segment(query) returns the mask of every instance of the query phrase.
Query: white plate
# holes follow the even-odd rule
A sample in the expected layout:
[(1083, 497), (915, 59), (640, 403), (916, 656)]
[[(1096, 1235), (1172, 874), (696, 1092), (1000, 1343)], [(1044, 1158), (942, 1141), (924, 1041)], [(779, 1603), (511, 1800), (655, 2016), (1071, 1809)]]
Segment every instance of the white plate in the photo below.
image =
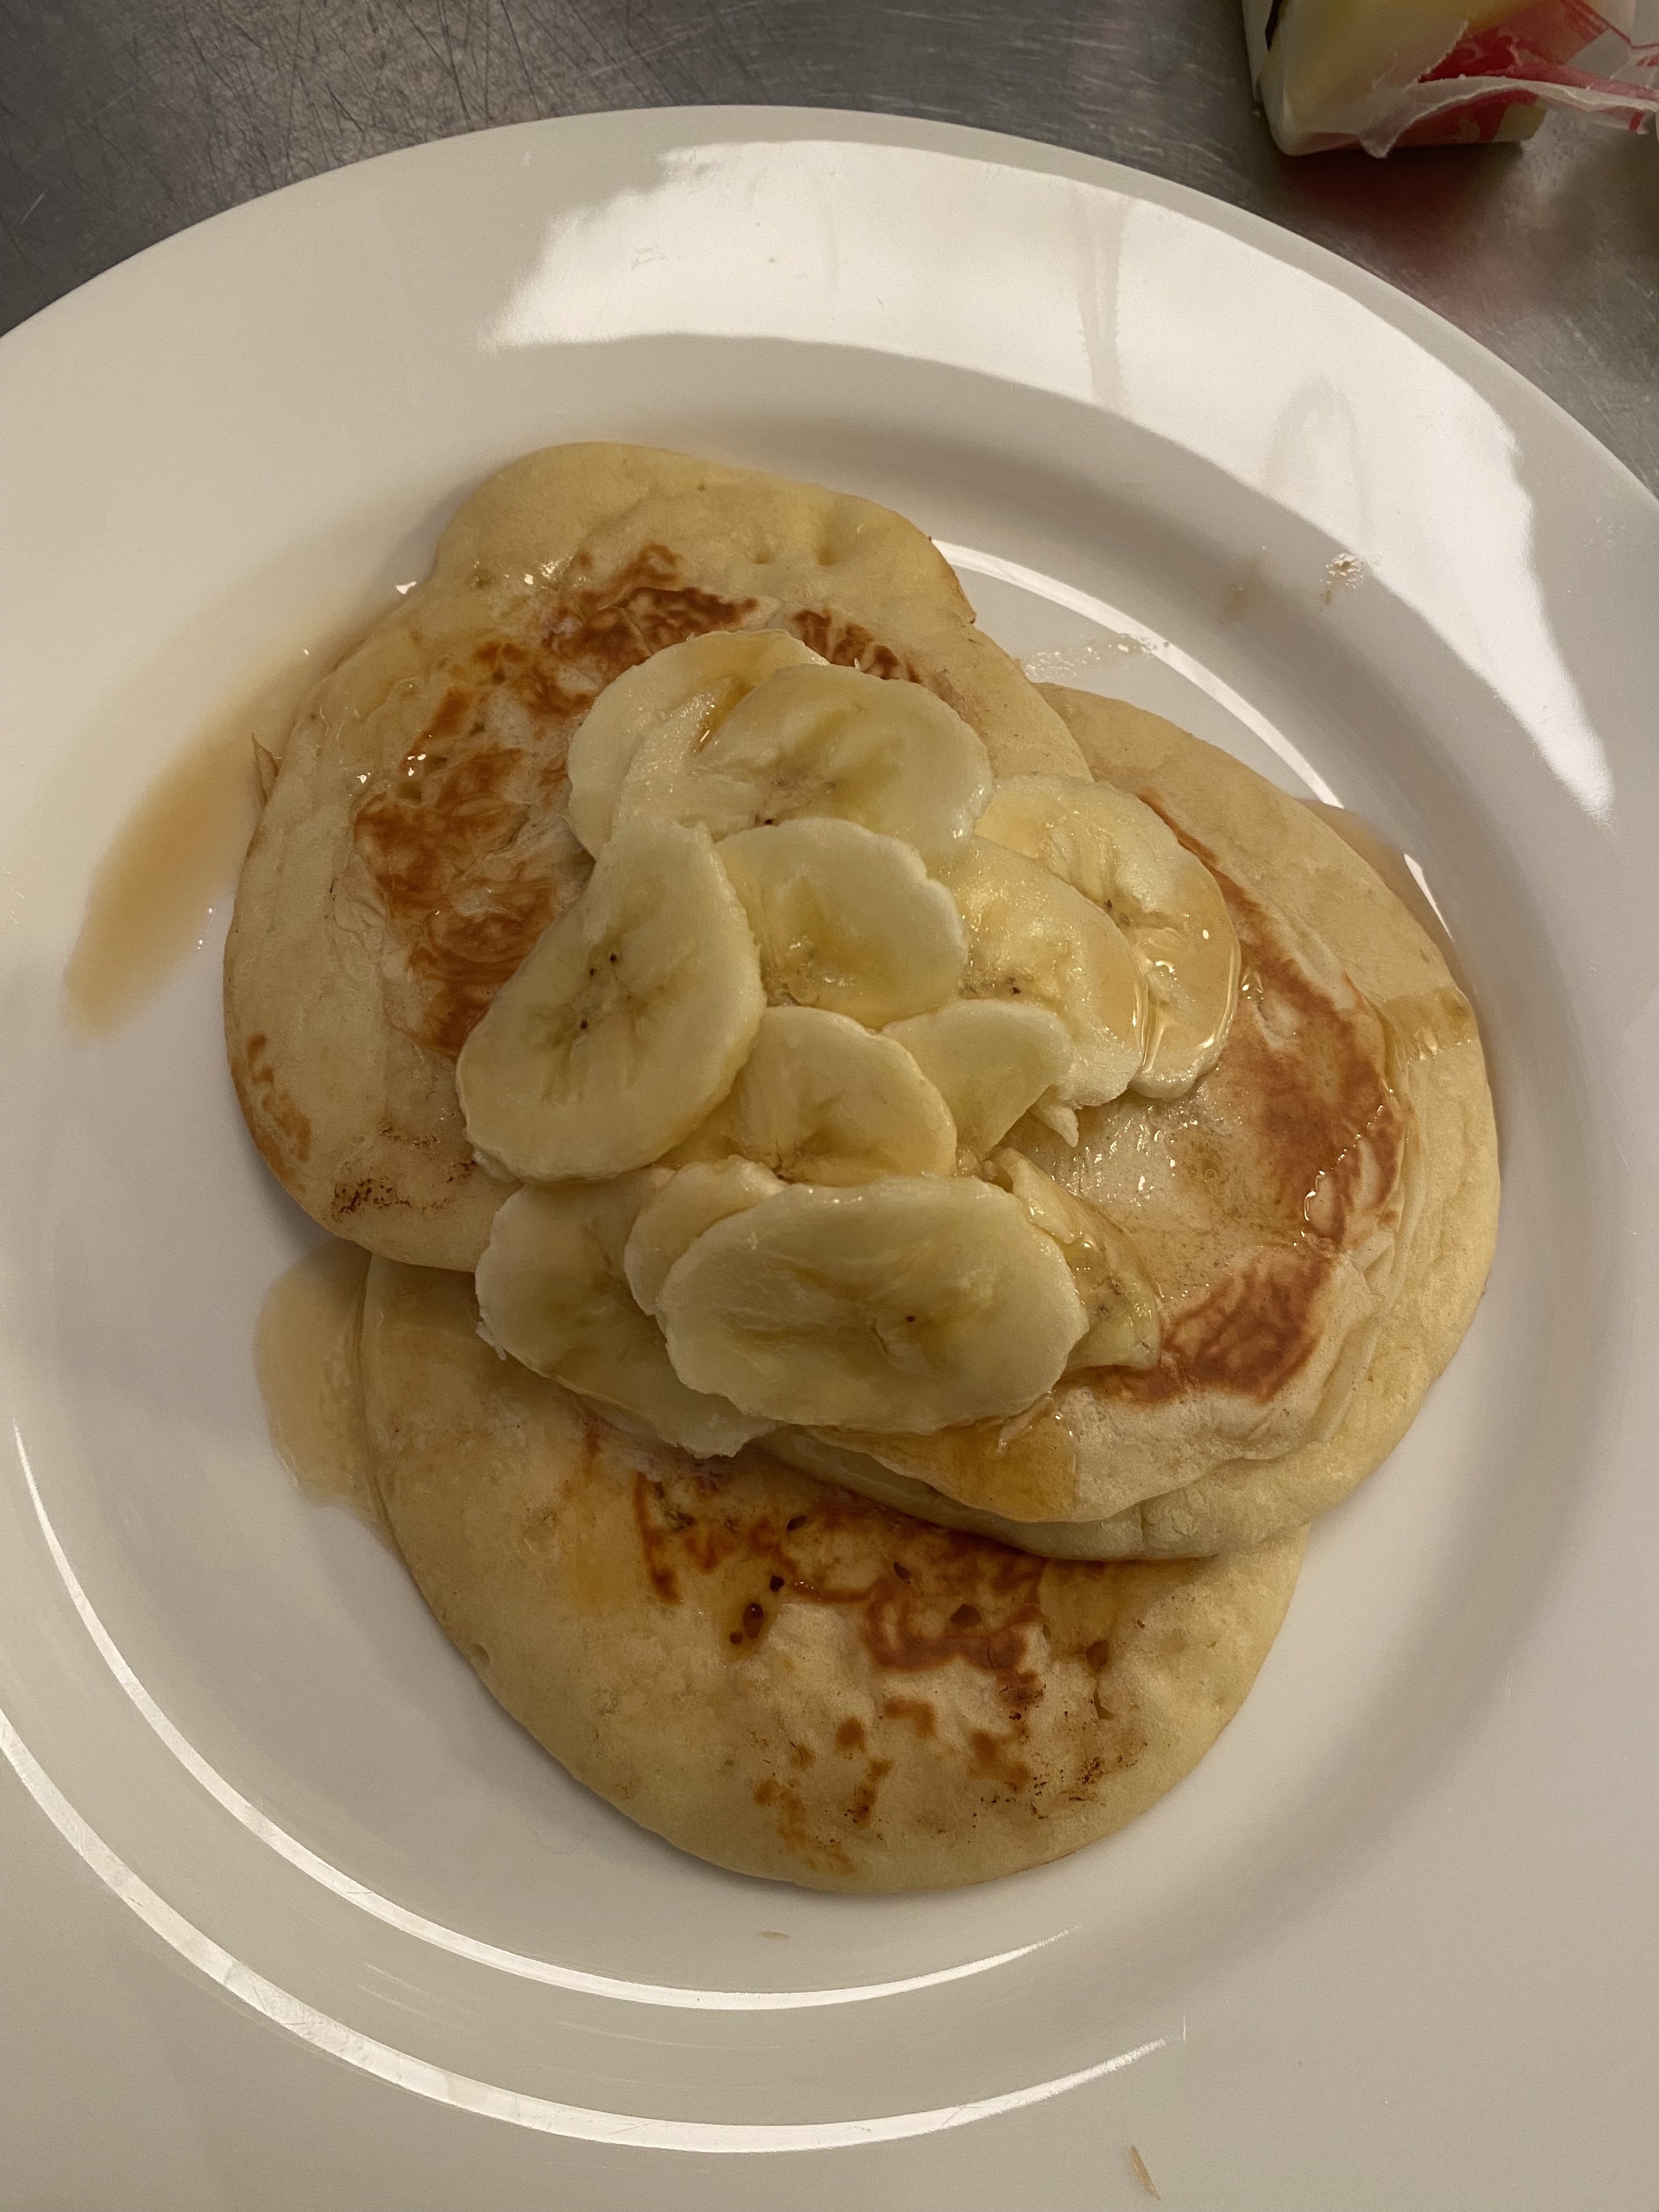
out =
[[(4, 341), (3, 1178), (3, 1674), (22, 1932), (13, 2202), (434, 2207), (1138, 2205), (1133, 2144), (1169, 2207), (1653, 2207), (1659, 2136), (1652, 1716), (1659, 1703), (1654, 852), (1659, 849), (1659, 506), (1572, 422), (1442, 322), (1315, 247), (1179, 188), (1051, 149), (904, 121), (754, 109), (601, 117), (491, 133), (366, 164), (222, 216), (97, 281)], [(353, 1521), (302, 1504), (266, 1444), (249, 1355), (262, 1291), (310, 1236), (246, 1144), (219, 1055), (216, 968), (224, 916), (141, 1019), (92, 1046), (64, 1031), (58, 983), (97, 857), (148, 780), (224, 700), (421, 573), (441, 520), (479, 475), (532, 446), (593, 435), (642, 439), (808, 475), (890, 501), (949, 546), (991, 631), (1050, 673), (1156, 705), (1298, 789), (1346, 802), (1411, 854), (1457, 939), (1489, 1036), (1507, 1176), (1498, 1265), (1470, 1339), (1389, 1468), (1318, 1529), (1289, 1622), (1241, 1717), (1194, 1777), (1121, 1838), (1024, 1878), (926, 1900), (837, 1900), (729, 1877), (676, 1854), (584, 1794), (491, 1705), (394, 1564)]]

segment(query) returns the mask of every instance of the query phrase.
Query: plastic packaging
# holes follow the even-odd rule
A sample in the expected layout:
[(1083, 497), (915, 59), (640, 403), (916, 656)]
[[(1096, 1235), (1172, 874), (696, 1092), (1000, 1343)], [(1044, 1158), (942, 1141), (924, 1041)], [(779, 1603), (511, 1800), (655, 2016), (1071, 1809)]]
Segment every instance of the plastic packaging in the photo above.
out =
[(1466, 12), (1441, 0), (1243, 0), (1243, 15), (1254, 82), (1278, 146), (1292, 155), (1356, 144), (1379, 156), (1395, 146), (1486, 142), (1529, 137), (1552, 106), (1569, 108), (1628, 129), (1640, 129), (1659, 109), (1659, 0), (1604, 0), (1598, 9), (1582, 0), (1488, 0)]

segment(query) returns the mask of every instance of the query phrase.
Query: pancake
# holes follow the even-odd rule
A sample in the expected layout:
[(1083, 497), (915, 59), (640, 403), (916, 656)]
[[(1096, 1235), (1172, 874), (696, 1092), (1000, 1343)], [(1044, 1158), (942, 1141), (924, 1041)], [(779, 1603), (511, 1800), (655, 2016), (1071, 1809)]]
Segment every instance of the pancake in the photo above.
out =
[(870, 502), (765, 475), (625, 445), (556, 447), (513, 464), (478, 489), (442, 535), (431, 575), (319, 684), (298, 716), (244, 867), (225, 957), (225, 1023), (231, 1073), (258, 1148), (293, 1196), (323, 1225), (379, 1253), (416, 1263), (471, 1269), (510, 1186), (475, 1163), (455, 1096), (454, 1057), (486, 1006), (592, 871), (562, 813), (567, 747), (599, 689), (658, 649), (712, 629), (787, 629), (832, 662), (926, 684), (978, 730), (1000, 772), (1085, 772), (1062, 720), (1012, 660), (980, 632), (951, 568), (915, 526)]
[(1047, 1563), (987, 1538), (932, 1527), (778, 1465), (758, 1449), (717, 1465), (629, 1436), (480, 1341), (471, 1284), (463, 1276), (374, 1261), (369, 1270), (360, 1354), (372, 1468), (391, 1533), (435, 1616), (498, 1701), (578, 1778), (645, 1826), (720, 1866), (821, 1889), (881, 1893), (963, 1885), (1046, 1862), (1117, 1830), (1187, 1774), (1239, 1708), (1284, 1618), (1303, 1553), (1299, 1530), (1222, 1559), (1120, 1565)]
[(1477, 1027), (1439, 952), (1365, 861), (1312, 813), (1227, 756), (1121, 702), (1036, 687), (980, 632), (951, 569), (920, 531), (880, 507), (809, 486), (627, 446), (585, 446), (532, 455), (488, 481), (445, 532), (431, 577), (318, 688), (294, 732), (246, 865), (225, 960), (230, 1066), (251, 1131), (281, 1180), (320, 1222), (389, 1259), (470, 1270), (513, 1184), (473, 1153), (456, 1099), (455, 1054), (592, 867), (566, 820), (568, 746), (605, 684), (664, 647), (708, 631), (775, 629), (837, 662), (933, 690), (978, 730), (997, 773), (1097, 774), (1146, 799), (1210, 869), (1227, 901), (1243, 958), (1243, 988), (1221, 1059), (1185, 1098), (1126, 1095), (1083, 1114), (1075, 1147), (1030, 1116), (1008, 1143), (1106, 1216), (1133, 1246), (1162, 1315), (1157, 1363), (1079, 1373), (1022, 1415), (914, 1436), (830, 1429), (778, 1433), (771, 1448), (798, 1468), (922, 1515), (1057, 1558), (1196, 1556), (1263, 1540), (1335, 1503), (1388, 1452), (1462, 1335), (1483, 1284), (1496, 1230), (1496, 1146)]
[(1234, 1026), (1219, 1061), (1188, 1098), (1162, 1103), (1130, 1095), (1082, 1115), (1076, 1150), (1029, 1121), (1012, 1140), (1051, 1175), (1128, 1231), (1160, 1295), (1163, 1354), (1148, 1371), (1100, 1370), (1066, 1381), (1023, 1423), (969, 1426), (917, 1437), (829, 1431), (775, 1440), (792, 1462), (957, 1525), (988, 1529), (1048, 1555), (1113, 1558), (1200, 1555), (1265, 1540), (1336, 1504), (1388, 1455), (1463, 1337), (1485, 1284), (1495, 1241), (1498, 1188), (1496, 1133), (1476, 1023), (1439, 951), (1364, 860), (1316, 816), (1224, 753), (1127, 704), (1045, 686), (1097, 775), (1137, 793), (1158, 811), (1219, 880), (1241, 940), (1244, 978)]

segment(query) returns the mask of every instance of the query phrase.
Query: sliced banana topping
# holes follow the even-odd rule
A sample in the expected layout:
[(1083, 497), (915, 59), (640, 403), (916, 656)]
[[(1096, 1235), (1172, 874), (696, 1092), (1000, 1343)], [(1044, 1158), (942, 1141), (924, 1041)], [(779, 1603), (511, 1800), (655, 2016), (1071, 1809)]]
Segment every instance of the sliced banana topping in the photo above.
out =
[(959, 988), (967, 960), (966, 934), (953, 899), (943, 885), (932, 882), (914, 848), (845, 819), (804, 818), (739, 832), (721, 842), (718, 854), (740, 898), (759, 949), (763, 979), (769, 1000), (823, 1008), (875, 1028), (945, 1003)]
[(970, 996), (1044, 1007), (1060, 1019), (1072, 1040), (1072, 1063), (1054, 1094), (1063, 1106), (1096, 1105), (1120, 1096), (1142, 1066), (1146, 996), (1136, 963), (1121, 931), (1101, 908), (1038, 863), (977, 836), (969, 840), (942, 872), (969, 927), (969, 951), (966, 992)]
[(598, 696), (570, 744), (567, 767), (570, 782), (568, 818), (586, 850), (597, 856), (611, 835), (617, 794), (643, 739), (663, 726), (672, 727), (674, 742), (695, 751), (740, 701), (782, 666), (824, 664), (808, 647), (784, 632), (713, 632), (665, 648), (616, 678)]
[(1130, 1087), (1158, 1097), (1182, 1095), (1213, 1064), (1224, 1046), (1237, 1000), (1240, 962), (1237, 937), (1215, 878), (1148, 805), (1110, 784), (1030, 775), (1002, 781), (978, 824), (978, 835), (1037, 862), (1106, 909), (1123, 930), (1142, 973), (1150, 1000), (1143, 1062)]
[(476, 1276), (483, 1334), (501, 1350), (659, 1437), (699, 1455), (729, 1454), (780, 1424), (913, 1437), (906, 1451), (938, 1455), (960, 1425), (1028, 1414), (1064, 1375), (1157, 1363), (1162, 1339), (1158, 1294), (1128, 1237), (1006, 1142), (1028, 1113), (1077, 1143), (1077, 1113), (1134, 1088), (1160, 1097), (1187, 1091), (1221, 1051), (1238, 987), (1238, 945), (1216, 880), (1147, 805), (1109, 785), (1036, 775), (995, 784), (979, 736), (925, 688), (830, 665), (781, 632), (716, 633), (661, 652), (601, 693), (570, 748), (570, 824), (596, 860), (590, 883), (501, 992), (459, 1055), (456, 1082), (478, 1156), (527, 1184), (501, 1208)]
[(1033, 1224), (1019, 1200), (976, 1179), (895, 1176), (859, 1189), (791, 1188), (707, 1231), (674, 1266), (659, 1293), (658, 1308), (675, 1370), (692, 1389), (724, 1395), (755, 1419), (913, 1432), (1024, 1411), (1057, 1381), (1088, 1317), (1059, 1245)]
[(846, 1016), (809, 1008), (780, 1007), (766, 1010), (752, 1051), (725, 1103), (678, 1150), (672, 1164), (740, 1154), (792, 1182), (847, 1186), (887, 1176), (948, 1175), (955, 1166), (956, 1127), (944, 1100), (909, 1054), (892, 1039), (872, 1034)]
[(1034, 1224), (1054, 1239), (1064, 1255), (1088, 1316), (1088, 1328), (1071, 1351), (1066, 1372), (1113, 1366), (1144, 1369), (1156, 1364), (1161, 1347), (1161, 1321), (1156, 1291), (1130, 1240), (1094, 1207), (1072, 1195), (1018, 1152), (1005, 1148), (989, 1161), (990, 1172), (1024, 1205)]
[(670, 1269), (696, 1238), (717, 1222), (759, 1203), (784, 1187), (778, 1177), (752, 1160), (735, 1158), (684, 1165), (645, 1199), (623, 1250), (623, 1269), (635, 1301), (647, 1314), (653, 1312), (658, 1294)]
[(687, 1386), (675, 1372), (657, 1324), (639, 1308), (623, 1277), (623, 1249), (642, 1201), (667, 1180), (661, 1171), (648, 1170), (606, 1183), (518, 1191), (499, 1211), (475, 1276), (483, 1334), (489, 1342), (535, 1371), (641, 1423), (658, 1436), (699, 1455), (731, 1455), (770, 1425), (741, 1413), (728, 1402)]
[(1065, 1080), (1072, 1062), (1072, 1042), (1057, 1016), (1039, 1006), (988, 1000), (962, 1000), (892, 1024), (885, 1033), (906, 1048), (944, 1097), (956, 1123), (959, 1146), (971, 1165), (993, 1151), (1011, 1127), (1055, 1085)]
[(848, 819), (909, 843), (931, 866), (967, 838), (994, 787), (988, 757), (977, 734), (939, 699), (915, 683), (885, 680), (838, 666), (784, 667), (748, 695), (710, 732), (661, 725), (641, 743), (616, 799), (616, 823), (644, 817), (705, 824), (718, 839), (750, 827), (809, 816)]
[(470, 1138), (480, 1152), (515, 1176), (535, 1181), (610, 1176), (644, 1165), (692, 1131), (727, 1092), (754, 1040), (765, 1007), (757, 957), (742, 908), (705, 830), (641, 820), (608, 842), (581, 896), (546, 931), (471, 1033), (457, 1061), (457, 1082)]

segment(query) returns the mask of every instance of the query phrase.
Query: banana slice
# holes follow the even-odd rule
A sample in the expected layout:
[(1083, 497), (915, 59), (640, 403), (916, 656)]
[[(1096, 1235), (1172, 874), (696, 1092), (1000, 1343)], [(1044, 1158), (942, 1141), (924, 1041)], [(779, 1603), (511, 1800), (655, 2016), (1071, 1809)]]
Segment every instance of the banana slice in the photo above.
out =
[(752, 1417), (821, 1425), (927, 1433), (960, 1421), (1020, 1413), (1054, 1384), (1087, 1319), (1059, 1245), (1033, 1225), (1018, 1200), (977, 1179), (896, 1176), (853, 1190), (795, 1188), (707, 1231), (672, 1267), (657, 1304), (674, 1368), (691, 1388), (725, 1395)]
[(1060, 1103), (1052, 1092), (1037, 1102), (1031, 1109), (1035, 1118), (1058, 1135), (1067, 1147), (1074, 1150), (1079, 1140), (1079, 1129), (1075, 1109)]
[(955, 1164), (956, 1128), (944, 1099), (900, 1043), (871, 1033), (846, 1016), (813, 1009), (778, 1006), (765, 1012), (751, 1053), (724, 1104), (678, 1149), (672, 1164), (740, 1154), (792, 1182), (846, 1186), (890, 1175), (950, 1175)]
[(1237, 937), (1216, 879), (1148, 805), (1112, 785), (1048, 776), (1022, 776), (1003, 781), (981, 820), (977, 834), (1039, 863), (1105, 908), (1125, 933), (1143, 976), (1150, 1000), (1143, 1063), (1129, 1087), (1156, 1097), (1182, 1096), (1213, 1063), (1224, 1047), (1237, 1000), (1241, 961)]
[(1007, 1132), (1053, 1085), (1064, 1080), (1073, 1061), (1071, 1039), (1059, 1018), (1047, 1009), (995, 1000), (959, 1000), (938, 1010), (892, 1024), (885, 1032), (909, 1052), (944, 1097), (956, 1123), (959, 1146), (973, 1163), (989, 1154)]
[(725, 1095), (747, 1055), (765, 1008), (757, 956), (744, 914), (706, 831), (661, 822), (639, 822), (609, 841), (580, 897), (546, 930), (465, 1043), (455, 1073), (469, 1136), (481, 1154), (516, 1177), (538, 1181), (610, 1176), (644, 1165), (691, 1131)]
[(968, 837), (994, 787), (988, 756), (977, 734), (943, 702), (918, 684), (825, 665), (785, 667), (750, 693), (704, 738), (678, 726), (659, 728), (640, 745), (616, 799), (616, 823), (646, 817), (705, 824), (718, 839), (753, 826), (812, 816), (844, 818), (911, 844), (931, 866)]
[(1064, 1255), (1088, 1316), (1088, 1329), (1072, 1349), (1065, 1372), (1112, 1366), (1144, 1369), (1156, 1364), (1161, 1348), (1161, 1320), (1156, 1291), (1130, 1240), (1095, 1208), (1069, 1194), (1018, 1152), (1004, 1148), (988, 1163), (991, 1172), (1024, 1206), (1033, 1224), (1054, 1239)]
[(942, 872), (968, 926), (969, 949), (967, 995), (1046, 1007), (1064, 1024), (1072, 1042), (1072, 1064), (1054, 1095), (1066, 1107), (1101, 1104), (1121, 1095), (1142, 1065), (1146, 998), (1137, 966), (1120, 929), (1098, 907), (1048, 870), (1001, 845), (975, 836)]
[(498, 1212), (475, 1276), (483, 1336), (497, 1348), (537, 1372), (646, 1425), (651, 1432), (700, 1456), (732, 1455), (768, 1427), (720, 1398), (690, 1389), (674, 1372), (659, 1328), (636, 1304), (623, 1273), (624, 1243), (643, 1201), (669, 1180), (660, 1170), (646, 1170), (601, 1185), (520, 1190)]
[(570, 744), (567, 766), (571, 787), (567, 816), (586, 849), (597, 856), (611, 835), (617, 793), (643, 740), (661, 726), (672, 725), (678, 741), (695, 750), (746, 695), (785, 665), (826, 665), (809, 648), (787, 634), (763, 631), (710, 633), (665, 648), (616, 678), (596, 699)]
[(623, 1269), (637, 1304), (647, 1313), (654, 1312), (657, 1296), (670, 1269), (694, 1240), (716, 1222), (757, 1204), (785, 1187), (776, 1176), (751, 1160), (735, 1158), (684, 1165), (646, 1198), (629, 1234), (622, 1255)]
[(718, 853), (743, 904), (760, 952), (763, 980), (770, 1000), (823, 1008), (875, 1028), (942, 1004), (957, 994), (967, 962), (967, 942), (961, 918), (948, 890), (928, 879), (921, 858), (910, 846), (845, 819), (811, 817), (741, 831), (722, 842)]

